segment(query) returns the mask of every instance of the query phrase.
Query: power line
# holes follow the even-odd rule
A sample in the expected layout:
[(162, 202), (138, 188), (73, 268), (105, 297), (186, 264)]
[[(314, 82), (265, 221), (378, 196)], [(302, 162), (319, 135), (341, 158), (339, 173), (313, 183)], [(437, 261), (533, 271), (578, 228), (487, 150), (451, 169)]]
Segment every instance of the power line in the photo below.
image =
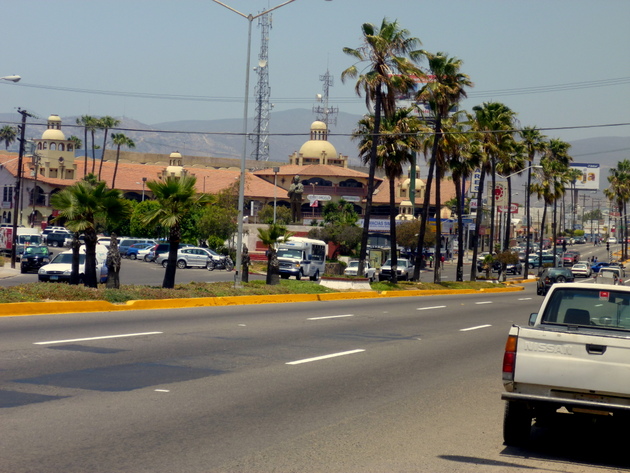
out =
[[(25, 82), (6, 84), (0, 81), (0, 85), (9, 85), (13, 87), (23, 87), (66, 92), (99, 95), (127, 97), (160, 100), (193, 101), (202, 102), (242, 103), (244, 97), (232, 96), (214, 96), (152, 93), (117, 91), (63, 87), (58, 86), (23, 83)], [(500, 89), (481, 91), (470, 91), (467, 98), (492, 97), (537, 94), (616, 86), (630, 84), (630, 77), (621, 77), (608, 79), (558, 84), (517, 88)], [(313, 99), (300, 97), (279, 97), (274, 99), (274, 103), (311, 103)], [(362, 101), (359, 96), (334, 98), (337, 103), (356, 103)]]

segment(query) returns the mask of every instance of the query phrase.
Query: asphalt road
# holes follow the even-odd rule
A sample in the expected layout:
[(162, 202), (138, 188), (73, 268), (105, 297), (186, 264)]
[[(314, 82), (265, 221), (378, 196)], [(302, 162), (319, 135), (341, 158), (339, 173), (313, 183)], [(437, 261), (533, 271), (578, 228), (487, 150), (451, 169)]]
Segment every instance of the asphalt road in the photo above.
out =
[(502, 443), (501, 359), (509, 325), (524, 322), (541, 303), (531, 283), (524, 292), (467, 296), (420, 297), (153, 311), (0, 318), (0, 472), (389, 472), (552, 471), (575, 472), (624, 470), (628, 456), (612, 435), (604, 436), (592, 426), (553, 425), (534, 429), (534, 440), (528, 449), (506, 448)]

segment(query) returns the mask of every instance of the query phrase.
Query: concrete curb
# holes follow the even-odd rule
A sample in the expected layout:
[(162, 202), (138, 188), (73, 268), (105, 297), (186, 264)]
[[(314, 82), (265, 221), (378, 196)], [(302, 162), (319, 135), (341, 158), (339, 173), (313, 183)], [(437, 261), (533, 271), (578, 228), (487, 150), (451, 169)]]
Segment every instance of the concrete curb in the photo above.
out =
[(392, 297), (413, 297), (424, 296), (515, 292), (524, 290), (524, 287), (514, 286), (506, 288), (492, 288), (477, 290), (468, 289), (454, 290), (421, 290), (374, 292), (358, 292), (315, 294), (286, 294), (196, 298), (178, 299), (140, 300), (130, 301), (124, 304), (113, 304), (106, 301), (71, 301), (7, 303), (0, 306), (0, 317), (39, 315), (69, 313), (110, 312), (136, 310), (167, 309), (240, 305), (252, 305), (278, 303), (313, 302), (326, 301)]

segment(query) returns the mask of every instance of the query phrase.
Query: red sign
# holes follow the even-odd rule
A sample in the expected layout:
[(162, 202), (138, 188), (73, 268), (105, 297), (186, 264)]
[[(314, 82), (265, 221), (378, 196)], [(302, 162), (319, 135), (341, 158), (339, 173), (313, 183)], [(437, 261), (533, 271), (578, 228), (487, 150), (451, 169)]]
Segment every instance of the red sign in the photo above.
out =
[[(519, 208), (519, 204), (517, 203), (512, 203), (510, 209), (510, 213), (517, 213)], [(499, 212), (506, 212), (507, 210), (507, 206), (506, 206), (501, 205), (497, 206)]]

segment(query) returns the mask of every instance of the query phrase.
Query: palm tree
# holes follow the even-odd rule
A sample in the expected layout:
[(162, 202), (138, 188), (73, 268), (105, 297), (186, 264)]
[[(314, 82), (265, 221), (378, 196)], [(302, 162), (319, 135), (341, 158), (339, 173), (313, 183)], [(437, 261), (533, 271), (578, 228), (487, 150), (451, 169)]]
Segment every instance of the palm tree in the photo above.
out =
[(17, 136), (17, 132), (14, 126), (6, 125), (0, 131), (0, 141), (4, 141), (5, 145), (6, 150), (15, 140)]
[(82, 140), (78, 137), (74, 135), (73, 135), (68, 138), (68, 139), (73, 145), (74, 150), (80, 149), (83, 145), (83, 144)]
[(119, 161), (120, 150), (121, 146), (125, 146), (130, 149), (135, 149), (135, 142), (122, 133), (115, 133), (111, 135), (113, 144), (117, 146), (115, 166), (112, 181), (112, 188), (115, 188), (115, 183)]
[[(555, 203), (564, 193), (564, 188), (567, 181), (568, 161), (563, 158), (557, 160), (551, 148), (555, 146), (556, 152), (560, 151), (559, 146), (559, 140), (550, 140), (547, 146), (548, 150), (546, 154), (540, 160), (541, 168), (536, 174), (537, 180), (531, 187), (531, 191), (537, 194), (538, 198), (542, 198), (544, 204), (540, 235), (539, 260), (539, 264), (542, 265), (542, 256), (547, 209), (550, 205)], [(554, 215), (553, 232), (553, 254), (556, 255), (555, 219)]]
[(94, 175), (90, 174), (80, 181), (51, 196), (51, 203), (54, 209), (59, 211), (58, 219), (64, 219), (68, 228), (75, 233), (83, 233), (85, 237), (85, 243), (86, 257), (84, 286), (96, 288), (98, 281), (96, 270), (97, 225), (105, 224), (109, 221), (118, 221), (129, 217), (132, 210), (130, 202), (122, 197), (122, 193), (114, 189), (107, 189), (105, 181), (98, 181)]
[(568, 151), (571, 146), (570, 144), (559, 139), (550, 139), (548, 146), (548, 159), (553, 160), (558, 170), (556, 178), (560, 180), (562, 185), (562, 193), (554, 200), (553, 217), (553, 252), (556, 253), (557, 243), (557, 201), (559, 197), (564, 195), (566, 186), (569, 182), (569, 178), (568, 174), (569, 170), (569, 165), (572, 160), (568, 153)]
[(214, 201), (213, 197), (208, 194), (195, 194), (196, 177), (191, 175), (185, 175), (181, 177), (169, 176), (162, 180), (149, 181), (145, 184), (152, 192), (160, 206), (149, 211), (143, 218), (143, 224), (151, 226), (159, 225), (169, 229), (169, 254), (162, 287), (167, 288), (173, 288), (175, 283), (177, 255), (181, 238), (181, 229), (182, 220), (201, 207)]
[(99, 167), (98, 178), (101, 179), (102, 168), (105, 155), (107, 140), (108, 130), (120, 124), (120, 120), (114, 118), (110, 116), (102, 116), (98, 121), (98, 128), (104, 129), (104, 134), (103, 141), (101, 163), (100, 161)]
[(85, 144), (84, 169), (84, 178), (87, 174), (88, 160), (87, 145), (88, 125), (95, 119), (88, 115), (84, 115), (76, 119), (76, 124), (83, 127), (84, 133), (84, 139), (83, 143)]
[(616, 167), (609, 170), (610, 174), (607, 179), (610, 184), (608, 188), (603, 191), (608, 199), (615, 203), (619, 210), (622, 230), (618, 237), (621, 241), (622, 245), (622, 259), (627, 259), (628, 248), (627, 245), (627, 225), (628, 221), (627, 216), (627, 203), (630, 198), (630, 160), (625, 159), (619, 162)]
[[(497, 163), (501, 160), (507, 161), (512, 147), (513, 139), (515, 114), (510, 108), (503, 104), (495, 102), (486, 102), (481, 105), (473, 107), (476, 119), (475, 124), (477, 131), (481, 132), (483, 137), (481, 141), (484, 152), (488, 158), (490, 168), (491, 182), (491, 187), (494, 197), (494, 190), (496, 187), (496, 179)], [(495, 199), (491, 198), (491, 205), (490, 234), (490, 251), (494, 252), (495, 207)]]
[[(362, 25), (363, 45), (358, 48), (344, 48), (343, 52), (359, 61), (343, 71), (341, 77), (343, 83), (349, 78), (357, 78), (355, 89), (358, 96), (365, 92), (366, 105), (369, 111), (374, 103), (374, 122), (372, 146), (369, 164), (368, 185), (358, 272), (362, 272), (367, 253), (368, 235), (371, 214), (378, 145), (382, 111), (386, 118), (391, 119), (395, 113), (397, 93), (406, 93), (414, 87), (414, 77), (422, 77), (423, 73), (413, 64), (424, 56), (424, 52), (415, 49), (420, 43), (419, 39), (409, 36), (407, 29), (401, 29), (396, 21), (391, 22), (384, 18), (379, 29), (369, 22)], [(366, 70), (360, 74), (357, 63), (367, 63)]]
[(536, 155), (545, 153), (547, 144), (546, 137), (536, 127), (525, 127), (520, 132), (522, 140), (529, 163), (529, 167), (527, 177), (527, 181), (526, 200), (525, 204), (526, 208), (526, 249), (525, 254), (528, 259), (530, 252), (531, 244), (531, 188), (532, 168)]
[[(440, 187), (440, 180), (444, 173), (444, 161), (438, 161), (438, 155), (440, 151), (440, 142), (443, 136), (442, 131), (442, 123), (457, 106), (461, 100), (467, 96), (465, 88), (473, 85), (468, 75), (459, 72), (464, 61), (454, 57), (450, 57), (445, 53), (439, 52), (435, 54), (424, 52), (428, 59), (429, 69), (432, 78), (421, 88), (416, 96), (416, 101), (427, 104), (432, 112), (434, 134), (423, 203), (421, 224), (418, 239), (418, 255), (422, 254), (422, 250), (428, 217), (432, 182), (434, 172), (436, 176), (436, 231), (435, 254), (437, 259), (441, 256), (441, 250)], [(436, 264), (434, 268), (434, 282), (439, 283), (441, 279), (441, 265)], [(414, 269), (414, 280), (420, 280), (420, 268), (418, 264)]]
[(280, 242), (286, 242), (293, 234), (292, 232), (288, 232), (285, 226), (278, 224), (270, 224), (267, 229), (263, 228), (258, 228), (258, 236), (260, 240), (267, 248), (267, 268), (266, 285), (278, 285), (280, 281), (279, 265), (276, 246)]
[[(389, 182), (390, 208), (391, 271), (391, 280), (392, 284), (397, 284), (397, 252), (396, 229), (396, 218), (398, 211), (396, 204), (396, 180), (403, 174), (403, 166), (412, 162), (413, 154), (422, 147), (418, 135), (422, 127), (420, 119), (412, 114), (413, 109), (409, 108), (397, 109), (392, 119), (385, 117), (381, 123), (381, 133), (377, 150), (377, 167), (384, 170)], [(364, 163), (371, 159), (372, 142), (374, 125), (374, 116), (365, 116), (359, 123), (359, 127), (353, 134), (353, 139), (360, 139), (359, 156), (363, 158)]]
[(504, 228), (502, 251), (507, 251), (509, 248), (510, 226), (510, 216), (512, 200), (512, 175), (517, 174), (521, 174), (525, 169), (526, 158), (524, 145), (518, 141), (514, 141), (513, 136), (509, 135), (505, 135), (507, 141), (504, 145), (505, 149), (510, 149), (504, 156), (504, 158), (497, 163), (497, 171), (501, 176), (506, 176), (507, 186), (507, 210), (504, 212), (506, 221)]
[[(91, 174), (95, 174), (95, 151), (96, 147), (95, 140), (95, 133), (99, 126), (99, 119), (95, 117), (88, 116), (85, 126), (87, 131), (89, 131), (91, 136), (92, 160)], [(86, 145), (87, 148), (87, 142)]]
[(464, 199), (465, 193), (465, 180), (472, 175), (473, 171), (479, 166), (480, 162), (479, 153), (477, 153), (478, 147), (473, 147), (472, 135), (464, 132), (464, 128), (469, 125), (465, 122), (458, 121), (456, 117), (452, 117), (443, 121), (443, 128), (447, 132), (443, 137), (443, 145), (447, 151), (447, 156), (446, 167), (450, 170), (456, 193), (455, 204), (458, 223), (457, 239), (459, 248), (457, 261), (456, 278), (457, 281), (463, 281), (463, 273), (465, 244), (463, 230)]

